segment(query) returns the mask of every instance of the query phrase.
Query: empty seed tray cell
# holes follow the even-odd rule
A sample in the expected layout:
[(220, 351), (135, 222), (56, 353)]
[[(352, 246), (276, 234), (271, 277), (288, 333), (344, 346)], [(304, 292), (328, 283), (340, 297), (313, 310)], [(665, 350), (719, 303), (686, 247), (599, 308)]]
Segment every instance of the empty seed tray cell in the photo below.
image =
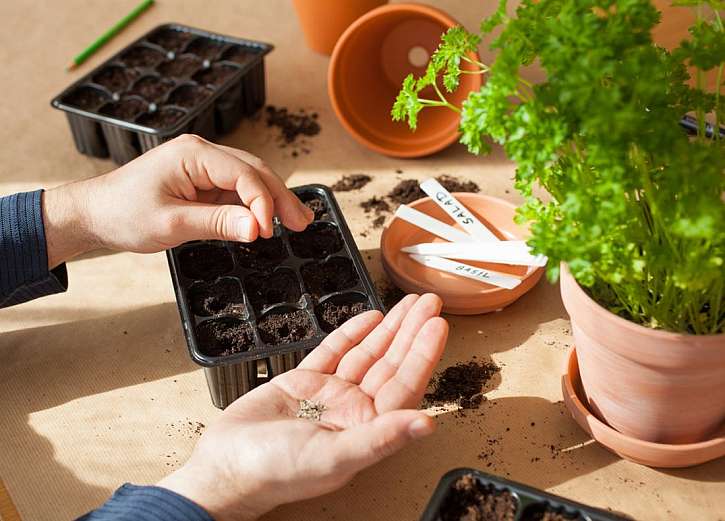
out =
[(269, 44), (224, 36), (177, 24), (165, 24), (154, 29), (121, 51), (73, 84), (52, 100), (52, 106), (65, 112), (78, 152), (95, 157), (111, 157), (117, 164), (123, 164), (152, 148), (183, 133), (192, 132), (211, 140), (233, 129), (243, 117), (252, 115), (265, 104), (265, 83), (264, 56), (273, 49)]
[(215, 406), (223, 408), (240, 396), (277, 375), (293, 368), (332, 331), (350, 318), (367, 310), (383, 308), (347, 225), (331, 191), (322, 185), (307, 185), (292, 189), (304, 203), (315, 211), (315, 221), (302, 232), (293, 232), (276, 223), (274, 237), (249, 243), (202, 241), (187, 243), (168, 251), (169, 264), (188, 349), (193, 360), (204, 368), (212, 400)]
[(420, 521), (624, 521), (625, 519), (607, 511), (591, 507), (518, 483), (484, 473), (473, 469), (459, 468), (451, 471), (442, 477), (431, 498), (422, 516)]

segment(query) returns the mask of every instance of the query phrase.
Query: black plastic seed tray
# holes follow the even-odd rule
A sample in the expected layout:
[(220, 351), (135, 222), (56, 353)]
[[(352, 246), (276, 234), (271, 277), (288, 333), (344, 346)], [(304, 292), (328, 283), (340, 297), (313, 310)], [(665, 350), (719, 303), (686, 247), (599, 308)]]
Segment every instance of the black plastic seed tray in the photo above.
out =
[(293, 368), (333, 330), (352, 316), (366, 310), (383, 308), (348, 227), (330, 189), (321, 185), (307, 185), (292, 189), (303, 202), (315, 211), (315, 221), (302, 232), (293, 232), (276, 223), (273, 238), (247, 243), (204, 241), (186, 243), (167, 252), (172, 278), (187, 344), (193, 360), (203, 366), (214, 406), (223, 408), (240, 396), (275, 376)]
[(121, 51), (66, 89), (51, 102), (52, 106), (65, 111), (78, 152), (95, 157), (111, 157), (117, 164), (123, 164), (152, 148), (183, 133), (191, 132), (211, 140), (233, 129), (243, 117), (253, 114), (265, 104), (265, 83), (264, 56), (273, 49), (270, 44), (224, 36), (178, 24), (164, 24), (154, 29)]
[[(442, 477), (431, 498), (420, 520), (425, 521), (460, 521), (466, 519), (483, 519), (499, 521), (622, 521), (626, 519), (607, 511), (591, 507), (518, 483), (468, 468), (458, 468), (449, 472)], [(479, 505), (480, 509), (486, 512), (487, 516), (476, 517), (467, 512), (468, 505)]]

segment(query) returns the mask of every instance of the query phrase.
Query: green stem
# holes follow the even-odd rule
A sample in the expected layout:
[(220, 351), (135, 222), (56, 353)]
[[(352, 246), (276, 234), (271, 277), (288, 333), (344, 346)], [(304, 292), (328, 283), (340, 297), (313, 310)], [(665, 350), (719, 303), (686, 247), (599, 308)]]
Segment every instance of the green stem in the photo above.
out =
[(479, 67), (486, 72), (490, 70), (490, 68), (485, 64), (477, 60), (472, 59), (465, 55), (461, 55), (461, 59)]
[(458, 113), (462, 112), (458, 107), (446, 101), (442, 101), (423, 99), (419, 99), (419, 102), (426, 106), (435, 107), (435, 106), (446, 107)]

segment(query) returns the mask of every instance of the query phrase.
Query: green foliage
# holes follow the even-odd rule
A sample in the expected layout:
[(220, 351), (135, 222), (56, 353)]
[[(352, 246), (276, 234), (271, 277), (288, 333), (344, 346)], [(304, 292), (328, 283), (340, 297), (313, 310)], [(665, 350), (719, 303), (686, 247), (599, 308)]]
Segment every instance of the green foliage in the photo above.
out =
[[(513, 17), (508, 17), (504, 0), (495, 13), (481, 23), (480, 34), (470, 34), (459, 27), (450, 30), (443, 38), (422, 78), (407, 77), (393, 109), (392, 117), (416, 127), (418, 112), (429, 106), (446, 106), (460, 111), (461, 140), (474, 155), (489, 152), (492, 142), (499, 144), (517, 164), (515, 186), (527, 198), (517, 217), (532, 227), (531, 247), (549, 257), (549, 277), (556, 279), (560, 261), (567, 262), (575, 277), (597, 301), (632, 321), (655, 328), (698, 334), (722, 333), (725, 327), (725, 140), (704, 137), (704, 115), (710, 112), (720, 123), (725, 105), (719, 91), (705, 92), (700, 71), (715, 70), (721, 87), (725, 48), (721, 16), (722, 0), (703, 2), (680, 0), (678, 4), (694, 6), (699, 18), (690, 30), (691, 37), (671, 53), (652, 44), (651, 33), (661, 16), (648, 0), (523, 0)], [(481, 90), (471, 93), (460, 108), (452, 106), (437, 87), (438, 100), (423, 100), (419, 93), (442, 78), (448, 91), (457, 87), (463, 60), (476, 64), (487, 77)], [(500, 33), (489, 44), (498, 54), (490, 67), (478, 63), (471, 53), (481, 40), (499, 27)], [(537, 60), (548, 76), (545, 82), (533, 86), (520, 77), (520, 68)], [(679, 119), (688, 111), (698, 114), (700, 135), (690, 139), (679, 126)], [(687, 66), (698, 69), (696, 87), (690, 87)], [(535, 186), (544, 187), (551, 197), (537, 197)]]

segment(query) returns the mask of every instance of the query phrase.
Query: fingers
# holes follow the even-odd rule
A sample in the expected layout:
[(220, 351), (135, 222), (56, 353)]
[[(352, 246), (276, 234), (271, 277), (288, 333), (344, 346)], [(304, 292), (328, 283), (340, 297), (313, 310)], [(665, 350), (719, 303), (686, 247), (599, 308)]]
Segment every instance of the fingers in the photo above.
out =
[(418, 299), (418, 295), (411, 294), (405, 297), (388, 313), (380, 324), (366, 337), (362, 340), (358, 346), (352, 349), (344, 355), (337, 368), (336, 375), (354, 384), (359, 384), (369, 369), (379, 358), (383, 356), (390, 346), (405, 317)]
[(449, 329), (446, 320), (440, 317), (435, 317), (428, 320), (418, 333), (411, 348), (393, 377), (383, 384), (375, 396), (375, 404), (377, 412), (382, 413), (403, 408), (415, 408), (420, 403), (433, 371), (437, 364), (445, 347)]
[(302, 360), (298, 367), (302, 369), (310, 370), (328, 374), (334, 373), (344, 355), (370, 333), (383, 319), (383, 315), (378, 311), (368, 311), (352, 318), (325, 338), (321, 344)]
[(437, 295), (431, 294), (422, 295), (407, 314), (390, 347), (384, 355), (369, 370), (361, 382), (360, 387), (369, 396), (374, 397), (378, 391), (388, 380), (394, 376), (402, 362), (405, 358), (416, 336), (427, 321), (431, 318), (439, 315), (442, 305), (442, 301)]
[(250, 242), (255, 240), (259, 234), (258, 221), (248, 208), (238, 205), (224, 205), (189, 202), (178, 206), (172, 213), (169, 232), (173, 237), (169, 236), (169, 242), (180, 243), (193, 240), (224, 240)]

